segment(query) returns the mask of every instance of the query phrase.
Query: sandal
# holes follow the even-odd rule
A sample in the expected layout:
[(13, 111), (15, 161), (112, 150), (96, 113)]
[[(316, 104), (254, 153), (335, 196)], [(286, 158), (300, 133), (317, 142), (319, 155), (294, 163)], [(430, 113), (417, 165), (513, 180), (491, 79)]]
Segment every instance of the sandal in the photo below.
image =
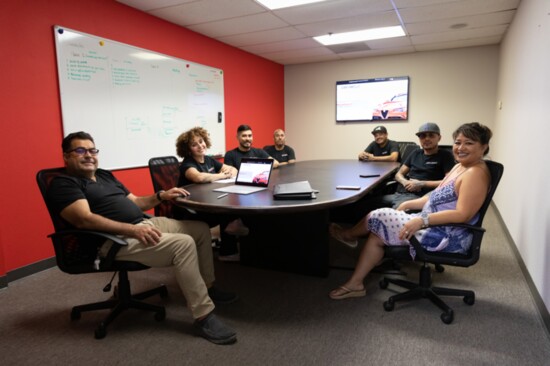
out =
[[(357, 297), (362, 297), (366, 295), (366, 291), (364, 288), (361, 290), (352, 290), (344, 286), (341, 286), (336, 289), (332, 291), (329, 293), (329, 297), (334, 300), (340, 300), (348, 298)], [(342, 290), (343, 292), (339, 294), (334, 293), (339, 290)]]
[(338, 241), (353, 249), (357, 247), (359, 241), (355, 240), (347, 240), (342, 237), (341, 233), (344, 229), (339, 225), (334, 223), (330, 225), (329, 231), (332, 237)]

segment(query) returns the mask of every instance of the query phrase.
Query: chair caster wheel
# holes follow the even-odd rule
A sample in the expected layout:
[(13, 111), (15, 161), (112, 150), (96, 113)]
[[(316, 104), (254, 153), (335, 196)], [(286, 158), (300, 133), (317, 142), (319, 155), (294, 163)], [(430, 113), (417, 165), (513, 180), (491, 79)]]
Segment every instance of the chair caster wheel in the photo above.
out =
[(95, 339), (101, 339), (105, 338), (106, 334), (106, 326), (102, 322), (97, 328), (94, 333)]
[(450, 311), (441, 314), (441, 318), (442, 322), (446, 324), (450, 324), (453, 322), (454, 318), (454, 314), (453, 310), (448, 310)]
[(156, 321), (161, 321), (165, 320), (166, 316), (166, 312), (163, 308), (162, 311), (160, 311), (156, 312), (154, 317)]
[(383, 278), (379, 283), (379, 287), (382, 289), (386, 289), (387, 288), (389, 283), (386, 278)]
[(473, 305), (475, 302), (475, 295), (471, 295), (473, 296), (465, 296), (463, 299), (464, 303), (466, 303), (468, 305)]
[(70, 315), (70, 319), (73, 320), (77, 320), (81, 318), (81, 312), (77, 310), (73, 309), (72, 310)]
[(389, 311), (388, 312), (393, 310), (395, 305), (394, 301), (390, 299), (390, 300), (384, 302), (383, 305), (385, 311)]
[(436, 272), (441, 273), (445, 271), (445, 267), (440, 264), (436, 264), (434, 265)]

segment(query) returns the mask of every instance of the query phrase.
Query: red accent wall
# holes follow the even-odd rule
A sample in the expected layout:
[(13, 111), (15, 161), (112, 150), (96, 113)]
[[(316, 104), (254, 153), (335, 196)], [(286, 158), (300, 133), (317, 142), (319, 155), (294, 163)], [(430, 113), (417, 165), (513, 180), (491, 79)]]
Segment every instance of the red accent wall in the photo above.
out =
[[(244, 122), (253, 126), (255, 147), (261, 147), (272, 142), (272, 132), (277, 128), (284, 128), (284, 66), (255, 56), (111, 0), (1, 0), (0, 5), (0, 46), (2, 50), (0, 61), (1, 88), (0, 111), (2, 116), (0, 140), (1, 177), (0, 182), (0, 277), (14, 269), (51, 257), (54, 251), (46, 235), (54, 230), (35, 182), (35, 174), (39, 169), (63, 165), (60, 144), (63, 136), (53, 31), (53, 26), (58, 25), (218, 68), (224, 70), (226, 131), (226, 148), (230, 149), (236, 146), (236, 127)], [(139, 195), (152, 193), (152, 186), (147, 168), (115, 171), (115, 175), (124, 182), (133, 193)]]

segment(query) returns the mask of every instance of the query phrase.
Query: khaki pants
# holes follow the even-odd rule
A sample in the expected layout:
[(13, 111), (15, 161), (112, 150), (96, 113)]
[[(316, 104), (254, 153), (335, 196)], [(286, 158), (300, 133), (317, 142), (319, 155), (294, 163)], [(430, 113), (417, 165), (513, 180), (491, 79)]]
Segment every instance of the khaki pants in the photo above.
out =
[[(116, 256), (117, 260), (135, 261), (151, 267), (165, 267), (174, 266), (177, 282), (187, 302), (189, 308), (194, 318), (198, 318), (206, 315), (214, 309), (214, 304), (208, 295), (207, 288), (211, 286), (215, 279), (214, 272), (210, 230), (207, 224), (199, 221), (182, 221), (161, 217), (154, 217), (143, 221), (137, 225), (152, 225), (161, 231), (162, 235), (158, 244), (153, 246), (147, 246), (141, 243), (137, 239), (125, 237), (128, 245), (120, 249)], [(106, 253), (111, 245), (105, 245), (101, 253)]]

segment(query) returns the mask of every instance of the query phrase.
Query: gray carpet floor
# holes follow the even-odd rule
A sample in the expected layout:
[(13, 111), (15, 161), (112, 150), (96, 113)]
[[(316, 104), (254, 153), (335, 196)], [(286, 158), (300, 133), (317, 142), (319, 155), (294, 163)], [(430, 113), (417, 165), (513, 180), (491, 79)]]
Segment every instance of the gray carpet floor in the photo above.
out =
[[(370, 274), (365, 283), (368, 290), (367, 297), (340, 301), (329, 300), (327, 293), (343, 282), (351, 272), (344, 270), (332, 270), (326, 279), (267, 270), (216, 261), (218, 284), (221, 288), (238, 292), (241, 299), (237, 303), (218, 307), (215, 312), (238, 332), (238, 343), (230, 346), (217, 346), (192, 335), (192, 319), (184, 306), (184, 300), (177, 287), (171, 269), (154, 269), (131, 274), (132, 289), (139, 292), (163, 282), (169, 287), (169, 299), (151, 298), (151, 302), (166, 305), (167, 317), (163, 322), (156, 322), (152, 314), (136, 310), (126, 311), (109, 327), (107, 337), (102, 340), (93, 339), (94, 328), (105, 315), (104, 311), (83, 314), (79, 321), (70, 321), (69, 316), (72, 305), (96, 301), (109, 296), (100, 291), (110, 278), (109, 274), (98, 274), (71, 276), (52, 268), (10, 283), (8, 287), (0, 291), (0, 365), (263, 365), (550, 365), (550, 340), (527, 284), (492, 207), (485, 220), (486, 234), (480, 261), (471, 268), (446, 268), (445, 273), (434, 273), (434, 283), (443, 286), (473, 289), (476, 293), (476, 304), (467, 306), (460, 298), (448, 298), (448, 304), (455, 309), (455, 321), (450, 325), (443, 324), (439, 317), (440, 311), (426, 299), (407, 303), (398, 303), (392, 312), (385, 312), (381, 303), (398, 288), (378, 289), (379, 274)], [(333, 263), (340, 266), (353, 265), (357, 253), (333, 243)], [(403, 268), (411, 279), (416, 280), (418, 264), (406, 264)]]

